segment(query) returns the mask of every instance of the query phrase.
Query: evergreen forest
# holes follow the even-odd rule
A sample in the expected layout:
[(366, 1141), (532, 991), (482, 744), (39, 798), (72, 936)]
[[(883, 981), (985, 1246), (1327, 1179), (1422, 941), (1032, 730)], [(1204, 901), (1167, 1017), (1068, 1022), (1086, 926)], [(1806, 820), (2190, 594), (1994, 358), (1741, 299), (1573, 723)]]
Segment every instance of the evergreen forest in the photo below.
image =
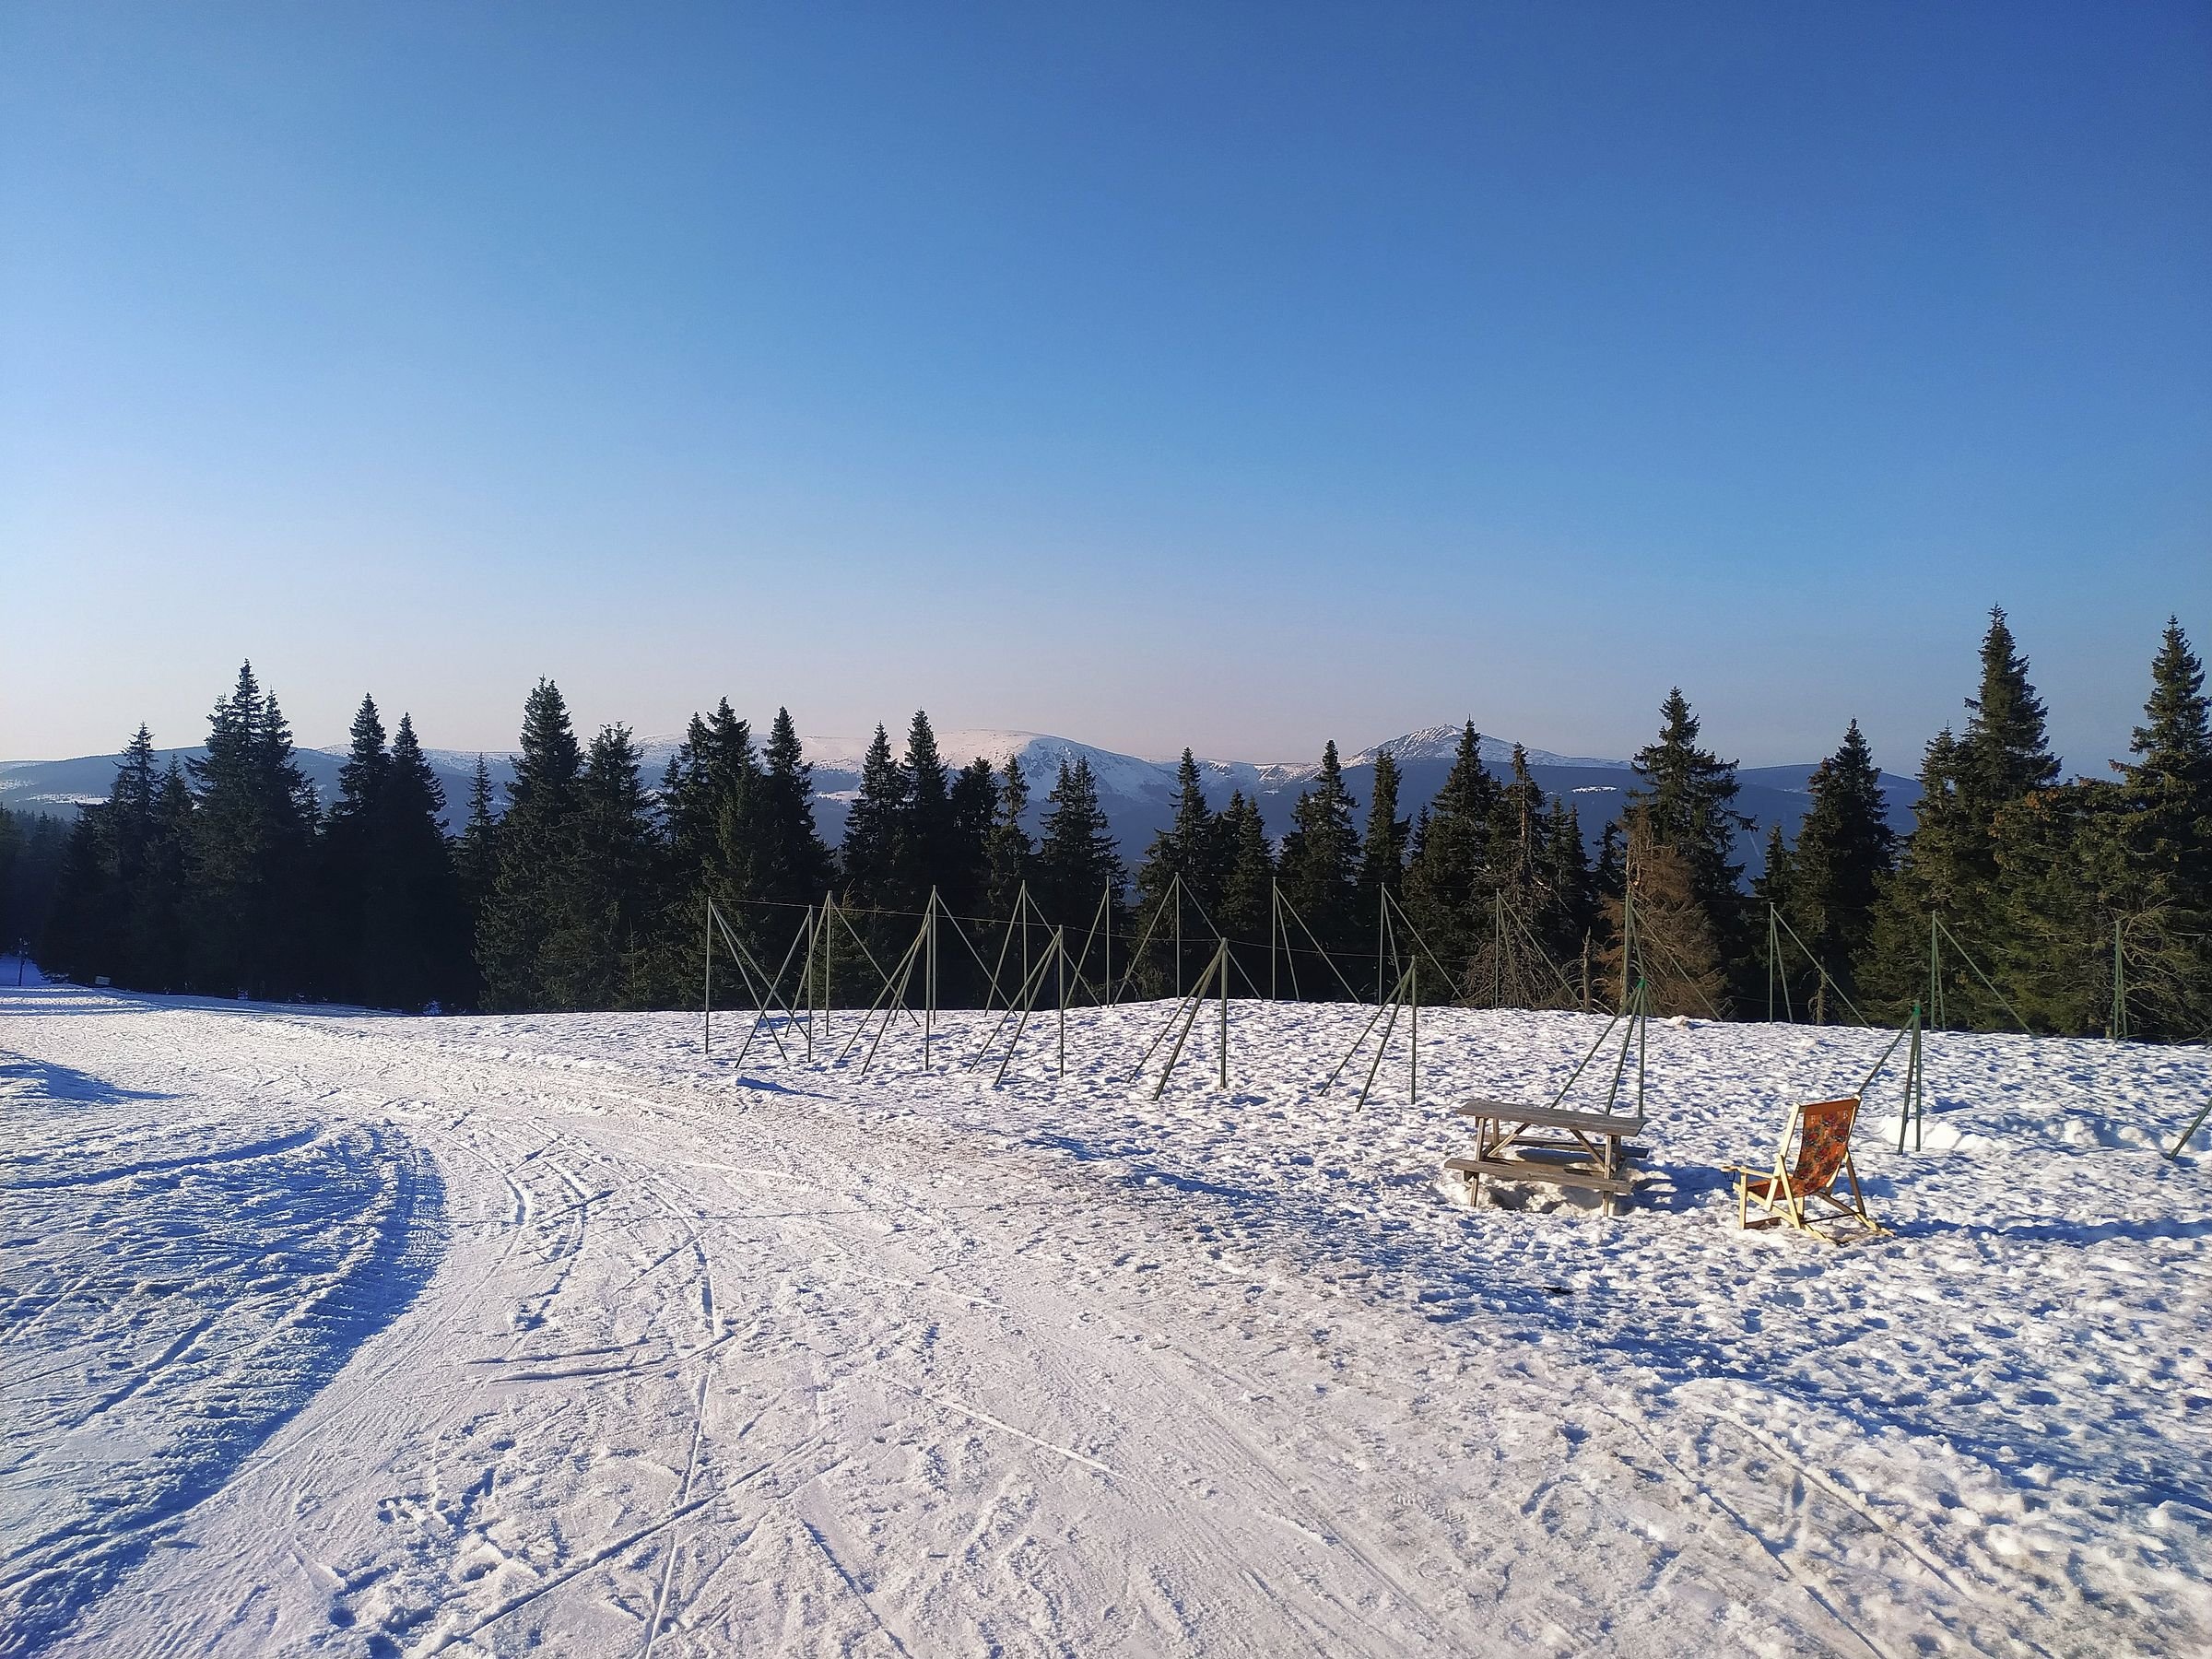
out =
[(124, 748), (110, 794), (74, 821), (0, 812), (0, 918), (53, 975), (143, 990), (453, 1012), (698, 1007), (710, 956), (724, 1006), (782, 969), (785, 998), (870, 1003), (926, 917), (949, 938), (931, 954), (940, 1006), (1002, 1004), (1051, 957), (1084, 1001), (1189, 991), (1218, 955), (1237, 995), (1373, 999), (1415, 964), (1422, 1001), (1545, 1007), (1615, 1007), (1635, 976), (1660, 1014), (1895, 1024), (1917, 1003), (1930, 1025), (2189, 1041), (2212, 1033), (2212, 734), (2201, 663), (2174, 621), (2151, 657), (2143, 720), (2110, 776), (2061, 778), (2026, 660), (2002, 610), (1993, 611), (1963, 720), (1926, 744), (1910, 831), (1887, 822), (1876, 759), (1854, 721), (1817, 770), (1795, 836), (1773, 832), (1749, 882), (1735, 765), (1704, 746), (1699, 717), (1678, 689), (1666, 694), (1623, 811), (1589, 850), (1574, 804), (1544, 794), (1518, 751), (1501, 776), (1485, 766), (1470, 723), (1442, 789), (1414, 817), (1401, 812), (1396, 763), (1382, 756), (1365, 803), (1352, 797), (1332, 743), (1278, 843), (1245, 794), (1213, 802), (1187, 749), (1173, 818), (1134, 860), (1115, 843), (1086, 762), (1031, 779), (1016, 763), (948, 765), (921, 712), (898, 744), (877, 728), (839, 846), (818, 833), (809, 766), (787, 710), (760, 735), (724, 701), (700, 716), (657, 778), (621, 724), (580, 739), (558, 687), (542, 680), (524, 700), (514, 777), (497, 799), (481, 761), (466, 802), (448, 803), (406, 713), (391, 727), (371, 698), (361, 700), (334, 799), (322, 802), (296, 767), (287, 719), (248, 665), (211, 712), (204, 756), (161, 768), (143, 726)]

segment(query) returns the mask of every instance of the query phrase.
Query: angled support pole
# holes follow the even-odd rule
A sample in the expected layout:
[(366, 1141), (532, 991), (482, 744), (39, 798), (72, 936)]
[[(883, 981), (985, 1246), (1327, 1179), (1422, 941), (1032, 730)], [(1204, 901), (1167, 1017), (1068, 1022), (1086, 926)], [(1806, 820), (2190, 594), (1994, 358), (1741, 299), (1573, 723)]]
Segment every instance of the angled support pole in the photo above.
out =
[(2187, 1144), (2212, 1115), (2212, 1097), (2208, 1097), (2206, 1105), (2201, 1109), (2165, 1155), (2170, 1159), (2177, 1159)]

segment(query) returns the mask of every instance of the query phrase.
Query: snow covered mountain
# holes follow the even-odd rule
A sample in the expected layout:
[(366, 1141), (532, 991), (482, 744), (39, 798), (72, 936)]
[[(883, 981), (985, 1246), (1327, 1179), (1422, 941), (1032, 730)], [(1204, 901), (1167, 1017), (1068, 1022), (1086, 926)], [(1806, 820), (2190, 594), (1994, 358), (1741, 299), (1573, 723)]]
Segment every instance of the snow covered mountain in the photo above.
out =
[[(940, 732), (938, 748), (954, 768), (983, 756), (996, 768), (1018, 759), (1031, 785), (1030, 824), (1036, 829), (1061, 764), (1088, 759), (1124, 858), (1134, 866), (1153, 837), (1172, 817), (1178, 763), (1127, 755), (1050, 735), (996, 728)], [(1387, 748), (1404, 774), (1400, 810), (1410, 818), (1435, 795), (1448, 771), (1461, 729), (1441, 724), (1393, 737), (1344, 757), (1347, 787), (1364, 806), (1376, 759)], [(112, 755), (61, 760), (0, 762), (0, 804), (15, 808), (72, 812), (77, 805), (104, 798), (115, 769)], [(1618, 815), (1632, 779), (1625, 760), (1562, 755), (1534, 747), (1527, 752), (1532, 774), (1547, 792), (1576, 803), (1590, 841)], [(1208, 798), (1218, 807), (1237, 789), (1256, 801), (1272, 835), (1288, 830), (1292, 807), (1319, 769), (1318, 756), (1310, 761), (1271, 763), (1210, 759), (1199, 761)], [(802, 740), (815, 773), (817, 821), (833, 842), (841, 836), (845, 814), (858, 789), (866, 737), (808, 735)], [(1757, 821), (1746, 841), (1746, 854), (1754, 860), (1771, 823), (1793, 831), (1806, 806), (1810, 764), (1744, 769), (1738, 806)], [(450, 823), (464, 814), (476, 757), (472, 751), (426, 751), (447, 793)], [(299, 764), (326, 800), (333, 792), (345, 748), (335, 747), (299, 750)], [(1905, 830), (1918, 789), (1912, 779), (1883, 774), (1893, 823)], [(659, 735), (642, 740), (647, 781), (654, 782), (681, 738)], [(1481, 747), (1486, 764), (1501, 775), (1510, 763), (1512, 742), (1486, 735)], [(486, 755), (499, 801), (512, 771), (508, 755)], [(190, 759), (201, 750), (160, 750), (160, 765), (172, 754)]]

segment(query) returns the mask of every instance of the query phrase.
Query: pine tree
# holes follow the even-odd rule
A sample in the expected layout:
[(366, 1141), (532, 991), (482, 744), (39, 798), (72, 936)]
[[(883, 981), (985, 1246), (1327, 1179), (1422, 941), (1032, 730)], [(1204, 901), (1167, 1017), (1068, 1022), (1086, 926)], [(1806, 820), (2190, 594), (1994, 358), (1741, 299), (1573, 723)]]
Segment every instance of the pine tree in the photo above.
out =
[(1070, 948), (1078, 944), (1103, 895), (1110, 895), (1109, 922), (1117, 923), (1124, 876), (1088, 759), (1079, 755), (1071, 763), (1063, 760), (1042, 824), (1043, 832), (1037, 853), (1031, 892), (1048, 921), (1069, 930), (1075, 936)]
[(900, 841), (909, 785), (906, 774), (893, 758), (886, 729), (879, 724), (863, 759), (859, 792), (849, 811), (841, 853), (842, 888), (847, 905), (863, 910), (891, 908), (900, 896)]
[(2078, 780), (2063, 787), (2037, 790), (1997, 812), (1993, 837), (2004, 916), (2000, 935), (2001, 982), (2025, 1017), (2042, 1030), (2183, 1040), (2203, 1038), (2212, 1025), (2212, 715), (2203, 691), (2203, 672), (2176, 620), (2170, 619), (2152, 665), (2145, 724), (2131, 735), (2131, 761), (2114, 763), (2117, 782)]
[[(1966, 703), (1972, 715), (1959, 745), (1956, 771), (1962, 805), (1985, 834), (1998, 809), (2057, 781), (2060, 767), (2048, 749), (2044, 707), (2027, 677), (2028, 662), (2018, 651), (2003, 608), (1995, 606), (1981, 649), (1982, 678), (1979, 696)], [(1981, 863), (1984, 874), (1988, 867), (1985, 851)]]
[(158, 787), (139, 887), (133, 906), (135, 970), (143, 987), (172, 992), (185, 986), (190, 956), (186, 917), (187, 867), (193, 835), (194, 800), (180, 762), (172, 756)]
[[(1168, 825), (1157, 832), (1135, 877), (1136, 907), (1130, 923), (1136, 937), (1147, 942), (1143, 959), (1130, 964), (1146, 994), (1158, 995), (1176, 986), (1187, 986), (1210, 957), (1209, 929), (1200, 918), (1214, 918), (1225, 873), (1221, 866), (1221, 830), (1205, 795), (1201, 773), (1191, 749), (1184, 748), (1179, 765), (1175, 813)], [(1182, 960), (1174, 960), (1178, 935), (1175, 904), (1180, 883)]]
[(12, 812), (0, 807), (0, 947), (11, 955), (42, 944), (57, 901), (71, 831), (59, 818), (44, 813)]
[(1640, 830), (1650, 850), (1669, 849), (1680, 858), (1689, 900), (1702, 910), (1704, 930), (1713, 939), (1724, 970), (1743, 959), (1738, 947), (1743, 935), (1742, 866), (1734, 854), (1738, 837), (1753, 821), (1732, 806), (1739, 789), (1734, 761), (1724, 761), (1697, 744), (1701, 725), (1677, 687), (1662, 703), (1662, 729), (1658, 740), (1640, 750), (1631, 763), (1638, 785), (1630, 790), (1626, 809), (1631, 847)]
[(986, 895), (986, 913), (993, 918), (1004, 920), (1014, 916), (1021, 889), (1034, 872), (1035, 849), (1022, 823), (1030, 802), (1030, 787), (1018, 759), (1010, 755), (1004, 763), (998, 809), (990, 835), (988, 846), (989, 873)]
[(376, 795), (364, 868), (367, 901), (361, 938), (360, 993), (371, 1006), (418, 1011), (433, 1004), (450, 1007), (469, 992), (467, 915), (453, 858), (441, 821), (445, 806), (444, 792), (421, 748), (409, 716), (403, 713), (389, 752), (385, 773)]
[(952, 828), (950, 847), (946, 866), (936, 877), (942, 900), (957, 915), (981, 915), (991, 875), (991, 843), (999, 804), (999, 786), (989, 759), (978, 755), (955, 775), (950, 792)]
[(1359, 841), (1352, 824), (1353, 802), (1345, 785), (1335, 744), (1327, 742), (1314, 782), (1300, 794), (1277, 866), (1281, 890), (1323, 950), (1334, 954), (1359, 950), (1364, 943), (1353, 908), (1357, 886)]
[(1357, 884), (1359, 911), (1361, 917), (1374, 912), (1383, 893), (1397, 894), (1402, 885), (1410, 841), (1411, 821), (1397, 817), (1402, 774), (1394, 758), (1386, 747), (1378, 753), (1373, 771), (1372, 790), (1361, 843)]
[(135, 988), (168, 989), (162, 972), (151, 959), (147, 905), (159, 901), (152, 884), (162, 825), (151, 735), (142, 724), (122, 755), (107, 800), (81, 811), (64, 862), (54, 931), (46, 942), (48, 966), (82, 982), (106, 977), (112, 983)]
[[(1844, 995), (1856, 1004), (1860, 972), (1868, 957), (1877, 899), (1895, 865), (1897, 841), (1888, 825), (1878, 769), (1854, 719), (1836, 752), (1818, 765), (1809, 782), (1810, 804), (1788, 859), (1786, 887), (1777, 895), (1770, 882), (1768, 896)], [(1811, 990), (1817, 1019), (1830, 1013), (1824, 986)]]
[(1727, 1006), (1727, 982), (1720, 949), (1690, 858), (1678, 848), (1660, 841), (1644, 820), (1631, 818), (1626, 836), (1625, 893), (1632, 898), (1634, 947), (1627, 948), (1626, 899), (1610, 900), (1611, 938), (1600, 959), (1611, 997), (1618, 1006), (1623, 990), (1641, 978), (1644, 982), (1652, 1013), (1665, 1016), (1723, 1017)]
[(56, 887), (55, 900), (39, 943), (38, 959), (50, 974), (88, 984), (110, 974), (110, 966), (118, 959), (115, 918), (120, 906), (113, 888), (105, 803), (83, 806), (70, 830)]
[(1936, 1011), (1925, 1006), (1932, 915), (1955, 914), (1967, 880), (1968, 820), (1957, 790), (1958, 742), (1947, 726), (1925, 746), (1918, 779), (1920, 794), (1914, 807), (1915, 827), (1900, 844), (1897, 868), (1888, 879), (1878, 882), (1867, 964), (1858, 971), (1874, 1006), (1866, 1011), (1887, 1020), (1902, 1020), (1914, 1002), (1924, 1004), (1924, 1016), (1933, 1021)]
[(759, 831), (759, 892), (764, 903), (783, 907), (785, 931), (795, 924), (790, 907), (816, 904), (834, 880), (835, 862), (820, 835), (814, 818), (812, 774), (788, 709), (778, 708), (766, 748)]
[(912, 720), (901, 768), (904, 795), (893, 841), (893, 872), (888, 893), (892, 909), (919, 912), (933, 888), (943, 887), (954, 874), (958, 858), (951, 775), (941, 756), (926, 712), (918, 710)]
[(1596, 913), (1596, 896), (1594, 876), (1583, 835), (1579, 813), (1572, 804), (1555, 797), (1547, 808), (1540, 833), (1540, 878), (1547, 898), (1535, 923), (1539, 939), (1562, 960), (1578, 958), (1588, 946)]
[(473, 768), (467, 818), (454, 848), (453, 858), (461, 899), (468, 923), (468, 933), (472, 942), (495, 886), (498, 867), (497, 823), (492, 811), (492, 788), (487, 759), (479, 753)]
[(2136, 982), (2132, 1017), (2145, 1036), (2202, 1037), (2212, 1024), (2212, 710), (2204, 692), (2204, 671), (2176, 619), (2170, 618), (2152, 666), (2152, 690), (2146, 705), (2146, 723), (2131, 735), (2132, 762), (2119, 764), (2121, 804), (2126, 814), (2126, 855), (2136, 884), (2122, 930), (2136, 961), (2128, 975)]
[(1446, 966), (1464, 972), (1490, 928), (1493, 879), (1488, 865), (1491, 825), (1503, 792), (1481, 759), (1479, 735), (1471, 721), (1465, 724), (1448, 776), (1420, 820), (1406, 880), (1407, 912), (1422, 937)]
[(544, 951), (576, 856), (582, 757), (563, 698), (550, 680), (541, 679), (526, 700), (514, 779), (507, 787), (509, 805), (497, 834), (498, 871), (477, 930), (477, 953), (486, 1006), (500, 1011), (523, 1011), (549, 1005)]
[(1267, 964), (1271, 950), (1272, 911), (1276, 867), (1264, 820), (1256, 804), (1236, 790), (1220, 816), (1220, 833), (1228, 853), (1218, 921), (1230, 941), (1244, 983), (1253, 986), (1266, 985)]
[(553, 921), (543, 945), (540, 969), (545, 997), (556, 1007), (601, 1009), (635, 1005), (639, 984), (644, 980), (653, 907), (653, 876), (656, 853), (652, 810), (639, 771), (640, 754), (627, 726), (605, 726), (593, 740), (577, 785), (571, 851), (553, 901)]
[(305, 926), (312, 829), (317, 813), (313, 793), (293, 761), (290, 734), (274, 694), (262, 692), (249, 664), (242, 666), (232, 694), (215, 706), (205, 757), (191, 763), (197, 795), (188, 875), (192, 980), (196, 988), (220, 994), (240, 993), (264, 998), (293, 995), (305, 987), (308, 943)]
[(385, 731), (372, 697), (365, 694), (350, 725), (348, 756), (339, 770), (337, 795), (321, 824), (317, 845), (319, 987), (325, 995), (355, 1003), (365, 999), (365, 931), (372, 912), (371, 865), (390, 770)]

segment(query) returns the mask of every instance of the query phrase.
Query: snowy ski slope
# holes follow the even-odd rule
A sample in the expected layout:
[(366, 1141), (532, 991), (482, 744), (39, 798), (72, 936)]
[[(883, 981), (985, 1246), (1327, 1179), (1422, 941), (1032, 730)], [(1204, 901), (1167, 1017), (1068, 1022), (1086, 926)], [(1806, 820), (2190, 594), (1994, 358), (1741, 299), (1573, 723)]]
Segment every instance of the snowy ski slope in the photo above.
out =
[(1210, 1023), (1159, 1105), (1126, 1072), (1167, 1012), (1157, 1005), (1071, 1016), (1065, 1083), (1050, 1030), (1028, 1038), (1004, 1088), (957, 1066), (982, 1038), (966, 1016), (924, 1076), (911, 1032), (895, 1030), (871, 1070), (697, 1053), (696, 1020), (664, 1015), (407, 1020), (44, 988), (0, 990), (6, 1450), (0, 1453), (0, 1653), (1500, 1653), (2175, 1654), (2212, 1651), (2212, 1153), (2158, 1156), (2212, 1086), (2205, 1052), (1940, 1034), (1930, 1039), (1931, 1149), (1900, 1157), (1865, 1124), (1859, 1161), (1896, 1240), (1845, 1249), (1735, 1229), (1720, 1160), (1764, 1152), (1786, 1100), (1830, 1094), (1872, 1064), (1867, 1033), (1689, 1022), (1653, 1027), (1649, 1191), (1617, 1221), (1570, 1209), (1465, 1210), (1438, 1186), (1439, 1163), (1464, 1142), (1447, 1102), (1475, 1089), (1539, 1097), (1568, 1072), (1595, 1027), (1575, 1015), (1425, 1012), (1418, 1105), (1394, 1054), (1365, 1112), (1317, 1087), (1365, 1018), (1350, 1007), (1232, 1005), (1230, 1095), (1213, 1091)]

